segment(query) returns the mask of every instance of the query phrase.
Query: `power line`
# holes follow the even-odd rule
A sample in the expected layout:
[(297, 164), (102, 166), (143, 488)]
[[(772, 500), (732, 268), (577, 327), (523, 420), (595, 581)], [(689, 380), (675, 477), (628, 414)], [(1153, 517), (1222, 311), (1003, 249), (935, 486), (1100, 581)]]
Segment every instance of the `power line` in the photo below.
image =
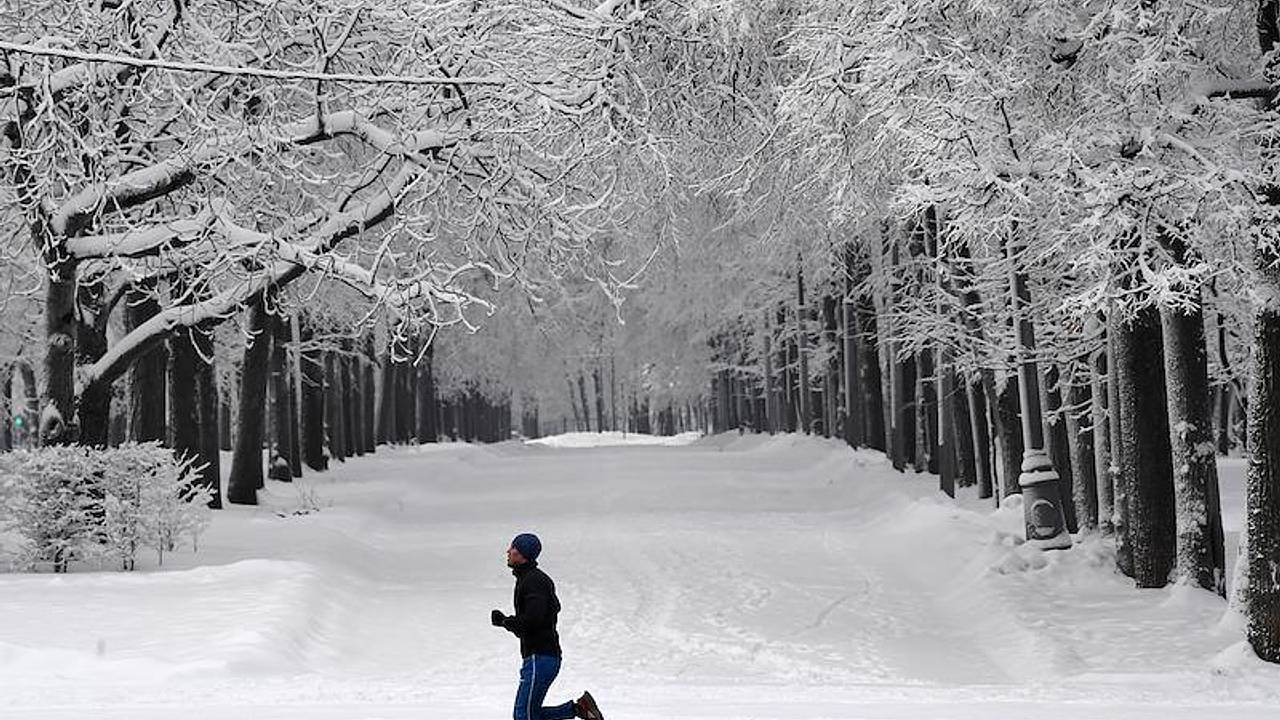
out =
[(106, 53), (95, 53), (71, 49), (43, 47), (4, 41), (0, 41), (0, 49), (21, 54), (77, 60), (89, 63), (113, 64), (144, 68), (152, 68), (179, 72), (258, 77), (281, 80), (322, 80), (360, 84), (443, 85), (500, 85), (507, 81), (497, 76), (455, 76), (366, 75), (343, 73), (332, 73), (226, 66), (194, 62), (179, 62), (160, 59), (146, 59)]

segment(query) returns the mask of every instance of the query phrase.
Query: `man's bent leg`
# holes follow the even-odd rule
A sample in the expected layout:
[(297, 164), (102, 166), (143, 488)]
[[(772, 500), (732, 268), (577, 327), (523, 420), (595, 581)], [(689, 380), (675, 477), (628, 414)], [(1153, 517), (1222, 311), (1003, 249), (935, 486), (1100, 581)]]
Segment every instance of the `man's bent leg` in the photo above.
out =
[(575, 717), (573, 703), (544, 708), (542, 705), (550, 686), (558, 674), (560, 666), (560, 659), (553, 656), (543, 655), (535, 655), (525, 659), (521, 669), (520, 682), (513, 714), (513, 720), (568, 720)]

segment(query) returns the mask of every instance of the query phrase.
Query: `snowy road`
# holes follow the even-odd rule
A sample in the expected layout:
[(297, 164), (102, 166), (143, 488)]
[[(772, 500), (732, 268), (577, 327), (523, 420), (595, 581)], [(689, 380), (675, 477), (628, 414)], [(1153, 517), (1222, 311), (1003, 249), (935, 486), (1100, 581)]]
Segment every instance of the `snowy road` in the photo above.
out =
[[(160, 572), (0, 576), (0, 718), (506, 718), (519, 663), (513, 639), (487, 625), (491, 607), (509, 607), (511, 579), (502, 562), (506, 543), (516, 531), (534, 530), (544, 539), (543, 565), (558, 583), (566, 664), (550, 700), (592, 689), (610, 720), (650, 718), (957, 718), (1280, 718), (1280, 671), (1246, 657), (1221, 600), (1189, 589), (1138, 592), (1111, 571), (1109, 548), (1095, 541), (1049, 556), (1018, 547), (1020, 508), (992, 512), (972, 499), (953, 503), (932, 492), (932, 479), (894, 474), (878, 457), (812, 439), (731, 437), (678, 446), (577, 447), (452, 445), (378, 452), (292, 486), (272, 483), (264, 507), (221, 512), (196, 553), (177, 553)], [(313, 503), (319, 512), (291, 514)]]

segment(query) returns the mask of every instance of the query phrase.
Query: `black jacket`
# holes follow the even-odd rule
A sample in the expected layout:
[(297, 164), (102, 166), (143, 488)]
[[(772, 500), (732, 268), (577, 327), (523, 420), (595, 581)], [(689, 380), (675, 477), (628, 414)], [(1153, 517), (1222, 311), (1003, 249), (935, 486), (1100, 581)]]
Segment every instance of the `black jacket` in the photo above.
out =
[(554, 583), (548, 575), (538, 568), (536, 562), (530, 561), (513, 569), (516, 580), (514, 595), (515, 615), (506, 618), (502, 626), (520, 638), (521, 655), (526, 658), (532, 655), (550, 655), (558, 658), (562, 655), (556, 627), (560, 604), (556, 595)]

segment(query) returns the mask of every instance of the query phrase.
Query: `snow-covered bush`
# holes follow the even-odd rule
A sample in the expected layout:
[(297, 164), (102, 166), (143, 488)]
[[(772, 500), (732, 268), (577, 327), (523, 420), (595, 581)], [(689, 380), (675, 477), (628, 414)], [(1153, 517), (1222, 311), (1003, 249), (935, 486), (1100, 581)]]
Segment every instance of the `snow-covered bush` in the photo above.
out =
[(18, 450), (0, 456), (0, 483), (6, 487), (0, 512), (0, 526), (13, 530), (22, 540), (18, 558), (19, 564), (32, 569), (50, 564), (55, 572), (64, 572), (69, 562), (80, 558), (93, 540), (94, 529), (101, 524), (101, 501), (95, 497), (91, 458), (86, 448), (62, 447), (34, 450)]
[(194, 541), (209, 520), (209, 489), (194, 484), (196, 468), (191, 460), (180, 460), (156, 443), (128, 444), (106, 450), (77, 447), (53, 447), (13, 452), (0, 456), (0, 528), (8, 529), (20, 539), (18, 565), (33, 570), (50, 563), (55, 572), (65, 572), (69, 561), (91, 559), (117, 564), (122, 569), (133, 570), (138, 549), (146, 546), (155, 550), (159, 561), (185, 537)]

